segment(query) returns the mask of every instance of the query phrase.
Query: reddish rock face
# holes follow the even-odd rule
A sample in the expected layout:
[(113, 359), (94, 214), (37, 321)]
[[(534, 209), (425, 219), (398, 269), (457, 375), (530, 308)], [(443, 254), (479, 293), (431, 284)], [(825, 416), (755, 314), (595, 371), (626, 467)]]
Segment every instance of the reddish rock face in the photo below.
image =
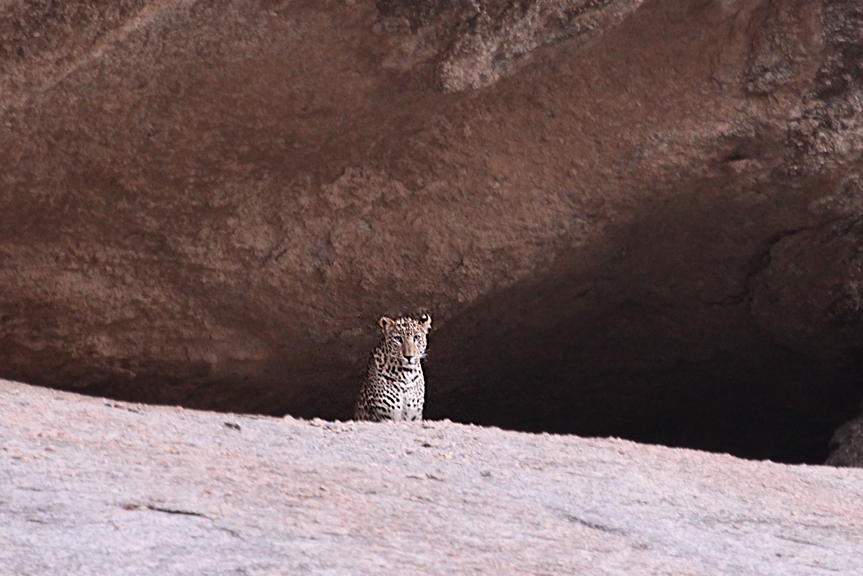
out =
[(151, 2), (5, 3), (0, 21), (0, 158), (0, 376), (126, 399), (219, 409), (348, 418), (379, 317), (428, 310), (436, 317), (427, 360), (427, 415), (537, 430), (613, 435), (788, 461), (823, 461), (833, 429), (856, 412), (861, 390), (859, 300), (860, 149), (863, 144), (863, 10), (856, 1), (543, 1), (422, 4), (404, 1), (171, 3)]

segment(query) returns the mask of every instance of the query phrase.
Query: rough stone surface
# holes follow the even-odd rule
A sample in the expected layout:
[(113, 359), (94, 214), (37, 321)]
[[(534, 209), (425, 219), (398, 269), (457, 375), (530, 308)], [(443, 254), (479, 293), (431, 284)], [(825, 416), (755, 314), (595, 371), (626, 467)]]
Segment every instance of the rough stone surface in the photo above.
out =
[(860, 574), (863, 570), (863, 471), (745, 461), (730, 456), (636, 444), (628, 441), (527, 434), (442, 422), (400, 424), (345, 423), (219, 414), (96, 399), (0, 381), (0, 539), (0, 562), (6, 572), (21, 575), (66, 574), (386, 574), (410, 572), (427, 574), (500, 573), (563, 574), (734, 574), (757, 575)]
[(835, 428), (856, 414), (861, 395), (863, 323), (858, 322), (863, 106), (863, 9), (857, 0), (544, 0), (410, 1), (152, 0), (41, 2), (6, 0), (0, 14), (0, 375), (25, 381), (114, 398), (226, 410), (348, 418), (379, 317), (430, 310), (436, 319), (427, 362), (428, 416), (523, 429), (617, 436), (791, 462), (822, 462)]
[(831, 452), (825, 464), (844, 467), (852, 467), (863, 468), (863, 415), (843, 424), (835, 433), (831, 441), (830, 448)]

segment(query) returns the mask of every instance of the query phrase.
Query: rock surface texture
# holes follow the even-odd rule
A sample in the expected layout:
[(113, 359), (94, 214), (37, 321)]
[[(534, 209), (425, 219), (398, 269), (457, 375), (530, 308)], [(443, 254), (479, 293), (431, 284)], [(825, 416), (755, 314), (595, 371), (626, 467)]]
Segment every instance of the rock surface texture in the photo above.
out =
[(428, 574), (684, 574), (801, 575), (863, 573), (863, 471), (747, 461), (728, 456), (609, 440), (528, 434), (442, 422), (393, 424), (337, 423), (210, 413), (101, 400), (0, 381), (0, 539), (0, 563), (6, 573), (22, 575), (83, 574)]
[(830, 448), (831, 452), (825, 463), (829, 465), (847, 467), (852, 467), (863, 468), (863, 417), (858, 417), (842, 425), (836, 432), (831, 440)]
[(431, 311), (437, 321), (429, 346), (427, 416), (521, 429), (615, 436), (790, 462), (823, 462), (833, 430), (858, 412), (863, 376), (863, 161), (863, 8), (858, 0), (454, 0), (330, 0), (293, 2), (274, 0), (73, 0), (61, 3), (8, 0), (0, 8), (0, 376), (121, 399), (236, 411), (348, 418), (380, 316)]

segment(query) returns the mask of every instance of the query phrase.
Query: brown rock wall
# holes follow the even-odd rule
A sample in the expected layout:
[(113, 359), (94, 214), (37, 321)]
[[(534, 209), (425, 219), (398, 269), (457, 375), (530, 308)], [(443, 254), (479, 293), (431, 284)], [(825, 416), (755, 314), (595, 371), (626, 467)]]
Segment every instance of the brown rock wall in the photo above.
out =
[[(18, 1), (4, 5), (13, 23), (1, 32), (5, 94), (0, 119), (0, 364), (3, 376), (133, 400), (333, 418), (348, 415), (379, 315), (430, 310), (436, 319), (428, 360), (429, 414), (504, 426), (629, 437), (792, 461), (822, 459), (833, 428), (854, 413), (860, 393), (856, 329), (824, 321), (838, 297), (853, 292), (855, 258), (857, 239), (840, 228), (859, 214), (860, 8), (853, 2), (453, 2), (429, 11), (404, 2), (223, 2), (72, 3), (59, 12)], [(810, 264), (798, 270), (795, 253)]]

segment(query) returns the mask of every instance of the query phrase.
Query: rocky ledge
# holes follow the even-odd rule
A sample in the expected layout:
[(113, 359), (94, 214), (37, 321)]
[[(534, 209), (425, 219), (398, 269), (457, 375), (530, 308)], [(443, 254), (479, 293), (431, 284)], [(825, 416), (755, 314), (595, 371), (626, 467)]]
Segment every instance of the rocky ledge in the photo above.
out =
[(23, 575), (64, 574), (387, 574), (409, 572), (426, 574), (501, 573), (564, 574), (736, 574), (759, 575), (863, 574), (863, 470), (756, 462), (723, 455), (637, 444), (630, 441), (521, 433), (440, 421), (398, 425), (273, 418), (150, 406), (86, 397), (0, 380), (0, 563), (8, 573)]

